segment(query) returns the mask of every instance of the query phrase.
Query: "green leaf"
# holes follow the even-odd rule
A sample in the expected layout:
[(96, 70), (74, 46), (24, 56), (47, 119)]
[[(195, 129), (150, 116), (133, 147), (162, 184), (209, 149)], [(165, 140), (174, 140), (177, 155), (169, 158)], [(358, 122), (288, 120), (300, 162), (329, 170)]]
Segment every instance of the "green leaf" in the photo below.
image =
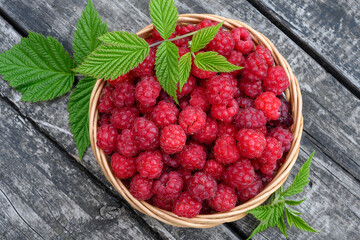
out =
[(277, 223), (279, 219), (283, 214), (284, 209), (285, 205), (284, 202), (278, 202), (278, 203), (271, 205), (259, 206), (247, 212), (251, 214), (255, 216), (254, 217), (263, 222), (266, 222), (269, 226), (274, 227)]
[(190, 52), (185, 54), (179, 59), (179, 89), (181, 92), (184, 85), (187, 81), (189, 77), (191, 68), (191, 54)]
[(263, 231), (267, 229), (269, 226), (269, 225), (264, 223), (260, 223), (254, 230), (252, 233), (247, 239), (248, 240), (250, 239), (258, 233)]
[(283, 215), (280, 219), (279, 217), (279, 220), (276, 225), (279, 229), (284, 235), (287, 239), (288, 238), (286, 227), (283, 217)]
[(176, 25), (178, 17), (178, 12), (175, 4), (173, 0), (151, 0), (149, 5), (150, 9), (150, 16), (155, 27), (158, 32), (163, 39), (168, 39), (170, 36), (175, 30)]
[(191, 43), (191, 52), (196, 52), (204, 48), (216, 35), (223, 24), (223, 22), (211, 27), (207, 27), (199, 30), (195, 35), (194, 33)]
[(86, 57), (95, 49), (99, 46), (101, 42), (98, 37), (104, 34), (108, 31), (107, 24), (103, 22), (95, 9), (93, 4), (91, 0), (89, 0), (81, 16), (78, 21), (76, 30), (74, 33), (73, 47), (74, 51), (74, 57), (77, 63), (83, 62)]
[(176, 90), (177, 88), (179, 69), (178, 62), (179, 56), (178, 49), (174, 43), (167, 41), (163, 41), (157, 49), (155, 63), (155, 67), (157, 79), (164, 90), (177, 102)]
[(22, 93), (22, 100), (27, 101), (47, 101), (61, 96), (71, 90), (74, 80), (74, 74), (71, 70), (74, 66), (74, 62), (69, 55), (58, 41), (51, 37), (46, 37), (37, 33), (29, 32), (29, 37), (22, 39), (20, 44), (14, 45), (12, 49), (0, 54), (0, 73), (6, 81), (10, 81), (10, 85), (18, 91)]
[(315, 151), (313, 151), (309, 158), (303, 165), (299, 171), (299, 172), (295, 177), (295, 178), (291, 186), (281, 194), (281, 196), (286, 197), (288, 197), (302, 192), (304, 188), (309, 182), (309, 175), (311, 162), (314, 155)]
[(285, 200), (285, 203), (289, 205), (299, 205), (304, 201), (307, 199), (303, 199), (301, 200)]
[(70, 99), (68, 105), (69, 116), (70, 128), (75, 140), (76, 146), (78, 150), (80, 159), (82, 158), (86, 149), (90, 145), (89, 130), (89, 117), (88, 117), (90, 97), (94, 86), (96, 82), (96, 79), (88, 77), (85, 77), (79, 81), (75, 88), (71, 94)]
[(318, 231), (317, 231), (308, 225), (302, 218), (298, 216), (293, 214), (292, 212), (285, 209), (285, 213), (287, 218), (288, 223), (290, 227), (293, 225), (297, 228), (305, 231), (318, 233)]
[(150, 49), (146, 41), (135, 34), (117, 31), (119, 32), (107, 33), (100, 38), (108, 44), (102, 44), (91, 53), (80, 66), (77, 67), (74, 71), (99, 79), (103, 78), (107, 79), (111, 78), (113, 80), (119, 76), (124, 74), (136, 67), (144, 60), (149, 53)]
[(201, 69), (206, 71), (219, 72), (232, 72), (232, 71), (241, 69), (243, 68), (235, 65), (234, 65), (227, 61), (227, 59), (223, 56), (215, 52), (209, 51), (208, 52), (198, 53), (195, 58), (194, 62), (197, 67)]

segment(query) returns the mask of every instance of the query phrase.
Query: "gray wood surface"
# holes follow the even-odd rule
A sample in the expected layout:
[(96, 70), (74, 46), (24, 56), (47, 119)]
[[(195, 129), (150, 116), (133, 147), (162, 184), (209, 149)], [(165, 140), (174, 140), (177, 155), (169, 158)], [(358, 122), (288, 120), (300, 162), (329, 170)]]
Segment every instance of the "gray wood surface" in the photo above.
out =
[[(313, 166), (312, 187), (305, 195), (309, 199), (306, 208), (302, 209), (305, 219), (314, 222), (314, 226), (323, 231), (320, 235), (308, 234), (291, 229), (290, 235), (296, 236), (300, 239), (326, 237), (332, 236), (334, 240), (343, 231), (350, 232), (349, 239), (354, 239), (354, 233), (359, 230), (353, 223), (359, 222), (360, 213), (353, 203), (359, 202), (359, 145), (360, 141), (359, 132), (359, 123), (360, 101), (349, 92), (284, 34), (254, 9), (251, 5), (244, 1), (232, 2), (211, 0), (206, 2), (176, 1), (180, 12), (212, 13), (241, 20), (249, 24), (270, 38), (288, 60), (299, 80), (302, 88), (304, 101), (305, 132), (302, 145), (301, 162), (314, 148), (318, 150)], [(13, 20), (25, 29), (54, 36), (60, 40), (69, 51), (71, 48), (71, 38), (77, 19), (85, 5), (85, 1), (37, 1), (36, 6), (26, 1), (7, 1), (1, 0), (0, 8)], [(44, 135), (48, 136), (59, 148), (75, 158), (76, 154), (75, 145), (68, 128), (66, 106), (68, 97), (63, 97), (48, 103), (26, 103), (19, 101), (20, 97), (15, 91), (11, 90), (5, 82), (0, 81), (0, 90), (2, 97), (8, 101), (11, 106), (19, 111), (38, 130)], [(111, 3), (105, 1), (93, 1), (104, 20), (108, 22), (111, 30), (119, 29), (135, 32), (150, 22), (147, 7), (148, 1), (138, 1), (134, 4), (128, 1)], [(139, 214), (142, 219), (155, 231), (162, 237), (175, 239), (186, 238), (217, 239), (238, 237), (231, 231), (234, 230), (239, 236), (248, 236), (256, 224), (253, 218), (249, 217), (236, 223), (207, 230), (196, 230), (176, 228), (162, 224), (152, 218)], [(20, 35), (2, 20), (0, 24), (0, 50), (4, 51), (20, 40)], [(81, 164), (98, 179), (111, 189), (100, 171), (90, 149)], [(280, 236), (276, 230), (271, 229), (256, 237), (256, 239), (272, 239)], [(317, 219), (323, 219), (330, 224), (315, 223)], [(333, 211), (341, 205), (341, 211)], [(333, 222), (337, 224), (337, 228), (331, 227)], [(347, 196), (345, 200), (338, 196), (343, 195)], [(332, 182), (326, 188), (328, 181)], [(322, 203), (320, 208), (317, 202)]]

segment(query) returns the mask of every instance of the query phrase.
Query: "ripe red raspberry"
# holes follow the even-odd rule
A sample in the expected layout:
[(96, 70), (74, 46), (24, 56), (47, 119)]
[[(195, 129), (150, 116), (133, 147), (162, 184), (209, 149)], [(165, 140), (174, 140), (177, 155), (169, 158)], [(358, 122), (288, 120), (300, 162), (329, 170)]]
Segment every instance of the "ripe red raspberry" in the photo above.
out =
[(154, 70), (156, 50), (155, 48), (151, 48), (149, 54), (144, 60), (141, 64), (139, 64), (136, 68), (132, 70), (132, 74), (136, 77), (153, 76), (154, 76)]
[(171, 124), (171, 125), (164, 127), (161, 132), (160, 140), (160, 144), (161, 148), (165, 153), (169, 154), (173, 154), (178, 152), (182, 150), (185, 145), (186, 139), (186, 135), (184, 131), (179, 125)]
[[(236, 81), (231, 74), (224, 74), (218, 75), (217, 75), (207, 80), (206, 85), (206, 92), (208, 99), (211, 104), (228, 104), (233, 98), (236, 91)], [(235, 87), (234, 84), (234, 80), (235, 82)]]
[(129, 107), (134, 105), (135, 99), (135, 87), (134, 83), (130, 82), (121, 82), (116, 85), (115, 90), (114, 90), (112, 95), (115, 107), (121, 108), (125, 106), (127, 106)]
[(126, 179), (132, 177), (136, 172), (136, 167), (135, 160), (132, 158), (128, 158), (123, 156), (118, 153), (114, 153), (111, 157), (111, 167), (115, 175), (116, 176), (121, 179)]
[(236, 142), (234, 138), (226, 134), (225, 134), (216, 140), (214, 148), (214, 155), (216, 160), (221, 163), (226, 164), (230, 164), (235, 162), (240, 158), (240, 154), (238, 149), (236, 145)]
[(262, 164), (260, 167), (260, 170), (263, 174), (270, 175), (274, 174), (274, 172), (276, 168), (276, 163), (264, 163), (266, 164)]
[(264, 134), (265, 137), (267, 134), (267, 127), (266, 126), (262, 126), (262, 127), (255, 129), (253, 129)]
[[(154, 26), (153, 28), (152, 35), (153, 39), (157, 41), (161, 41), (164, 40), (160, 35), (159, 33), (155, 28)], [(176, 36), (176, 32), (173, 32), (169, 38), (172, 38)]]
[(287, 89), (289, 85), (289, 80), (287, 75), (284, 69), (280, 66), (273, 66), (275, 67), (270, 67), (268, 70), (267, 77), (263, 80), (263, 84), (265, 91), (269, 91), (275, 93), (275, 95), (279, 95)]
[[(207, 79), (212, 77), (216, 75), (217, 73), (218, 72), (214, 72), (202, 70), (199, 68), (194, 64), (194, 60), (192, 60), (191, 73), (194, 76), (201, 79)], [(197, 54), (202, 52), (204, 51), (200, 51), (194, 54), (197, 55)]]
[(178, 170), (178, 171), (181, 175), (184, 182), (184, 189), (187, 189), (191, 178), (192, 176), (191, 170), (186, 170), (188, 169), (182, 168), (180, 167)]
[(282, 146), (282, 150), (283, 152), (287, 152), (289, 151), (291, 147), (291, 143), (293, 139), (293, 135), (292, 134), (289, 130), (285, 129), (280, 126), (279, 126), (274, 129), (270, 130), (268, 134), (269, 137), (272, 137), (278, 140)]
[(272, 56), (271, 51), (267, 48), (261, 45), (259, 45), (255, 47), (255, 52), (258, 54), (262, 55), (264, 58), (268, 66), (271, 67), (274, 65), (274, 60)]
[(211, 112), (211, 116), (217, 119), (226, 123), (228, 123), (232, 122), (239, 110), (239, 106), (236, 100), (234, 99), (233, 99), (227, 104), (218, 104), (212, 105)]
[(177, 91), (177, 95), (178, 99), (182, 98), (182, 97), (191, 93), (195, 87), (196, 83), (196, 78), (192, 77), (194, 76), (189, 75), (189, 77), (185, 84), (184, 84), (181, 92), (180, 92), (178, 87)]
[(164, 164), (165, 164), (170, 167), (177, 168), (180, 166), (180, 163), (176, 155), (171, 156), (171, 155), (164, 153), (162, 153), (162, 156)]
[(111, 115), (109, 114), (105, 114), (101, 113), (99, 118), (98, 123), (99, 126), (107, 124), (110, 124), (110, 119)]
[(105, 86), (102, 90), (102, 96), (105, 96), (106, 95), (111, 97), (112, 95), (113, 90), (114, 92), (114, 87), (110, 86)]
[(184, 130), (186, 134), (194, 134), (198, 132), (203, 128), (205, 127), (206, 123), (206, 113), (199, 108), (190, 106), (189, 106), (180, 112), (179, 117), (179, 124)]
[(109, 79), (108, 78), (107, 82), (114, 87), (119, 83), (128, 81), (130, 82), (134, 80), (134, 78), (131, 72), (129, 72), (127, 73), (122, 75), (113, 80)]
[(250, 186), (244, 189), (240, 190), (236, 190), (236, 193), (240, 202), (244, 202), (254, 197), (263, 190), (263, 184), (261, 179), (259, 175), (256, 174), (253, 182)]
[(135, 91), (135, 96), (136, 98), (142, 106), (147, 107), (153, 106), (156, 104), (156, 100), (159, 95), (161, 90), (161, 86), (160, 85), (156, 80), (156, 78), (155, 78), (151, 76), (147, 77), (143, 77), (140, 82), (137, 83)]
[(200, 22), (201, 23), (196, 24), (193, 30), (193, 31), (197, 31), (203, 28), (208, 27), (214, 26), (218, 24), (219, 23), (206, 19), (205, 19)]
[[(239, 66), (244, 67), (245, 63), (245, 58), (241, 52), (236, 50), (233, 50), (230, 54), (228, 58), (228, 61), (233, 64), (237, 66)], [(240, 70), (236, 70), (230, 73), (234, 76), (236, 76), (240, 74)]]
[(237, 133), (237, 129), (235, 125), (232, 123), (228, 123), (220, 122), (218, 125), (218, 129), (219, 129), (218, 133), (218, 137), (223, 136), (221, 135), (227, 134), (231, 136), (231, 137), (235, 137), (236, 133)]
[(221, 181), (221, 177), (224, 170), (225, 170), (225, 166), (224, 165), (220, 163), (215, 160), (211, 159), (212, 160), (207, 160), (203, 169), (202, 168), (202, 172), (203, 172), (208, 175), (212, 177), (217, 181)]
[(255, 174), (255, 173), (254, 169), (249, 160), (241, 160), (243, 161), (239, 161), (234, 164), (228, 166), (223, 173), (222, 177), (225, 183), (229, 185), (231, 187), (241, 189), (247, 188), (253, 181)]
[(279, 110), (281, 105), (281, 101), (276, 96), (273, 92), (265, 92), (255, 99), (254, 104), (256, 109), (263, 111), (268, 119), (277, 120), (279, 117), (280, 112)]
[(184, 46), (183, 47), (179, 47), (179, 58), (180, 58), (187, 53), (191, 51), (190, 50), (188, 47)]
[(179, 100), (179, 105), (181, 109), (184, 109), (191, 104), (188, 102), (190, 101), (190, 97), (191, 96), (187, 95), (185, 96), (180, 99)]
[(213, 40), (210, 41), (206, 46), (206, 50), (209, 51), (213, 51), (218, 53), (223, 56), (228, 57), (233, 49), (234, 49), (235, 43), (231, 33), (227, 31), (219, 31)]
[(202, 205), (201, 201), (197, 201), (191, 197), (189, 193), (187, 192), (183, 192), (180, 196), (174, 203), (173, 208), (173, 212), (177, 215), (181, 217), (193, 218), (193, 217), (197, 216), (200, 212)]
[(138, 109), (141, 114), (150, 116), (150, 115), (153, 111), (155, 106), (149, 106), (151, 107), (143, 106), (140, 102), (136, 102), (136, 105)]
[(182, 151), (179, 152), (177, 156), (180, 162), (180, 165), (184, 168), (188, 170), (202, 169), (204, 166), (206, 159), (206, 154), (205, 149), (202, 145), (195, 143), (189, 143), (191, 144), (185, 146)]
[(135, 120), (139, 115), (139, 110), (135, 107), (125, 107), (121, 108), (117, 108), (113, 110), (112, 115), (110, 119), (111, 124), (116, 128), (121, 130), (122, 129), (128, 129), (132, 128), (133, 125)]
[(135, 120), (134, 125), (131, 131), (134, 137), (135, 142), (136, 142), (140, 150), (147, 150), (156, 149), (159, 145), (159, 131), (158, 129), (153, 122), (143, 117), (140, 117)]
[(117, 148), (118, 152), (126, 157), (131, 157), (137, 155), (137, 154), (139, 150), (137, 145), (134, 140), (133, 136), (130, 129), (124, 129), (118, 137), (117, 142)]
[(118, 133), (114, 126), (111, 125), (111, 124), (107, 124), (102, 126), (98, 129), (97, 136), (97, 146), (103, 150), (105, 154), (110, 154), (115, 150), (116, 146), (116, 142), (118, 135)]
[(244, 78), (242, 78), (239, 82), (239, 87), (240, 91), (244, 93), (247, 96), (252, 98), (256, 98), (257, 97), (263, 93), (262, 81), (261, 80), (257, 81), (249, 81), (248, 79)]
[(150, 179), (159, 178), (161, 174), (163, 166), (162, 157), (161, 152), (157, 150), (155, 151), (147, 151), (140, 153), (136, 160), (137, 168), (138, 171), (142, 177), (146, 177)]
[(145, 177), (142, 177), (139, 173), (132, 178), (132, 179), (130, 183), (130, 192), (133, 196), (139, 200), (148, 200), (152, 197), (153, 193), (152, 188), (153, 190), (153, 180)]
[(275, 176), (274, 174), (267, 175), (267, 174), (260, 173), (260, 176), (262, 180), (263, 184), (263, 186), (265, 186), (272, 181)]
[(261, 111), (251, 107), (244, 109), (239, 109), (239, 113), (238, 114), (235, 118), (236, 125), (239, 129), (243, 128), (256, 129), (266, 125), (267, 120), (264, 113)]
[(157, 127), (162, 128), (176, 122), (179, 111), (175, 105), (174, 103), (168, 102), (167, 102), (163, 100), (158, 103), (154, 108), (151, 114), (151, 120), (155, 123)]
[(211, 144), (216, 139), (218, 132), (218, 130), (217, 121), (211, 117), (207, 117), (205, 127), (195, 134), (194, 134), (192, 138), (196, 141), (200, 143)]
[(253, 166), (255, 171), (259, 170), (261, 165), (260, 161), (259, 163), (257, 159), (252, 159), (251, 162), (252, 166)]
[(253, 51), (254, 49), (254, 43), (252, 40), (250, 33), (246, 28), (240, 27), (241, 28), (236, 28), (232, 29), (231, 33), (234, 39), (235, 43), (235, 48), (241, 52), (243, 54), (247, 54)]
[(217, 184), (214, 178), (202, 172), (198, 172), (194, 174), (190, 180), (188, 188), (188, 192), (194, 199), (199, 201), (211, 198), (216, 194), (217, 190)]
[(183, 188), (183, 180), (181, 176), (178, 172), (174, 171), (167, 173), (163, 173), (159, 179), (155, 182), (153, 190), (154, 194), (163, 199), (170, 201), (176, 200), (179, 196)]
[(265, 79), (267, 75), (268, 67), (268, 66), (265, 60), (262, 56), (262, 55), (255, 53), (251, 53), (246, 57), (245, 64), (245, 65), (243, 69), (241, 69), (241, 73), (243, 77), (248, 79), (250, 81), (257, 81)]
[(213, 198), (207, 200), (210, 207), (219, 212), (228, 211), (234, 208), (236, 204), (237, 198), (236, 193), (235, 195), (235, 190), (229, 186), (225, 184), (222, 183), (218, 185), (218, 190)]
[(293, 118), (291, 114), (291, 111), (289, 102), (281, 95), (280, 94), (279, 98), (281, 102), (281, 105), (279, 110), (280, 112), (279, 118), (276, 120), (272, 120), (268, 122), (269, 126), (275, 127), (279, 125), (280, 125), (285, 128), (290, 128), (293, 124)]
[(266, 140), (264, 134), (255, 130), (251, 129), (241, 129), (237, 134), (236, 139), (238, 140), (238, 144), (237, 145), (242, 156), (245, 157), (252, 159), (252, 158), (256, 158), (261, 156), (266, 146)]
[(267, 144), (265, 149), (262, 155), (258, 159), (259, 162), (264, 164), (267, 163), (271, 164), (276, 165), (276, 161), (282, 157), (282, 147), (280, 143), (277, 139), (271, 137), (267, 137), (266, 140)]
[(174, 98), (170, 96), (162, 89), (160, 92), (159, 97), (157, 99), (158, 104), (159, 102), (164, 101), (171, 103), (175, 103), (174, 99), (172, 99)]
[(173, 206), (173, 201), (170, 200), (170, 201), (158, 196), (159, 195), (154, 195), (156, 196), (153, 196), (151, 200), (152, 200), (153, 205), (167, 211), (171, 211)]
[(240, 108), (247, 108), (251, 107), (254, 108), (254, 100), (249, 98), (243, 97), (238, 97), (237, 99), (236, 97), (236, 101), (238, 102)]
[(101, 96), (103, 97), (99, 98), (99, 103), (98, 108), (99, 112), (104, 113), (110, 114), (114, 108), (114, 106), (113, 102), (109, 96)]
[(189, 102), (191, 106), (200, 108), (205, 112), (210, 108), (210, 104), (207, 97), (205, 88), (201, 87), (195, 87), (191, 94), (191, 98)]
[[(185, 26), (177, 25), (175, 29), (176, 36), (179, 36), (184, 35), (193, 31), (194, 26), (190, 24), (189, 24)], [(191, 36), (183, 38), (173, 41), (174, 44), (179, 47), (183, 46), (187, 46), (188, 42), (191, 41), (192, 37), (193, 36)]]

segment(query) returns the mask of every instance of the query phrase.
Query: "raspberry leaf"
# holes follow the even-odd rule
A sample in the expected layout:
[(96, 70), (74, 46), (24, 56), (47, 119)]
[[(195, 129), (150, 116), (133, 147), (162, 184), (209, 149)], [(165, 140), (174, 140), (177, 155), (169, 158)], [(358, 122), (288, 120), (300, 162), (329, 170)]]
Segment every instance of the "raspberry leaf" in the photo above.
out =
[(248, 212), (255, 216), (258, 220), (265, 222), (271, 227), (274, 227), (277, 223), (279, 219), (283, 214), (284, 209), (285, 205), (284, 202), (278, 202), (278, 203), (271, 205), (261, 206), (256, 208), (249, 211)]
[(81, 16), (78, 21), (76, 30), (74, 33), (73, 47), (74, 51), (74, 57), (77, 63), (83, 62), (86, 57), (97, 47), (101, 44), (101, 41), (97, 38), (104, 34), (108, 31), (107, 24), (103, 22), (95, 9), (93, 4), (91, 0), (89, 0)]
[(168, 39), (175, 30), (176, 25), (178, 17), (178, 13), (177, 8), (173, 0), (151, 0), (149, 5), (150, 9), (150, 16), (155, 27), (158, 32), (163, 39)]
[(254, 230), (251, 235), (246, 239), (249, 240), (258, 233), (266, 230), (269, 226), (268, 224), (264, 223), (260, 223)]
[(287, 239), (288, 238), (287, 233), (286, 227), (283, 216), (282, 215), (279, 219), (279, 220), (276, 225), (279, 229), (284, 235)]
[(187, 81), (189, 77), (191, 68), (191, 54), (190, 52), (185, 54), (179, 59), (179, 89), (181, 92), (184, 85)]
[(96, 79), (88, 77), (85, 77), (79, 81), (72, 93), (71, 93), (68, 105), (69, 117), (70, 126), (72, 134), (73, 134), (78, 151), (80, 159), (82, 158), (86, 149), (90, 145), (89, 130), (89, 119), (88, 114), (89, 108), (89, 104), (91, 93), (96, 82)]
[(196, 52), (204, 48), (216, 35), (223, 24), (223, 22), (220, 23), (214, 26), (208, 27), (201, 29), (195, 34), (194, 35), (191, 42), (191, 52)]
[(179, 56), (178, 49), (174, 43), (168, 41), (164, 41), (158, 48), (156, 54), (155, 63), (155, 67), (157, 79), (164, 90), (177, 102), (176, 92), (178, 80), (179, 69), (178, 62)]
[(195, 57), (194, 64), (199, 68), (206, 71), (219, 72), (231, 72), (235, 70), (239, 70), (243, 68), (235, 65), (234, 65), (227, 61), (227, 59), (223, 56), (218, 54), (218, 53), (211, 51), (209, 51), (207, 52), (198, 53)]
[(304, 201), (307, 199), (303, 199), (301, 200), (296, 201), (298, 200), (285, 200), (285, 203), (289, 205), (299, 205)]
[(287, 209), (285, 209), (285, 212), (288, 224), (291, 227), (293, 225), (297, 228), (304, 231), (313, 232), (318, 233), (318, 231), (317, 231), (310, 226), (300, 217), (294, 214), (290, 211)]
[(149, 53), (150, 49), (146, 41), (135, 34), (119, 31), (117, 32), (108, 33), (99, 38), (105, 42), (95, 49), (84, 61), (81, 65), (77, 67), (74, 71), (99, 79), (103, 78), (107, 79), (111, 78), (113, 80), (119, 76), (126, 73), (141, 63)]
[(10, 82), (10, 86), (21, 92), (23, 101), (47, 101), (59, 97), (71, 90), (74, 80), (74, 74), (71, 70), (74, 66), (74, 62), (69, 55), (58, 41), (51, 37), (46, 37), (37, 33), (29, 32), (29, 37), (22, 39), (20, 44), (15, 45), (12, 49), (0, 54), (0, 72), (4, 77), (5, 80)]

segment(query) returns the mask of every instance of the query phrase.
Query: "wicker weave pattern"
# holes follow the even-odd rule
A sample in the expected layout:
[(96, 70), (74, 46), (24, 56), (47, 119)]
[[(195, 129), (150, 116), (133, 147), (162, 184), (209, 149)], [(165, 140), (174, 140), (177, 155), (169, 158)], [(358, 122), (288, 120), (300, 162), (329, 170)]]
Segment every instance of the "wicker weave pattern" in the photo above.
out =
[[(294, 120), (294, 124), (291, 130), (294, 136), (291, 148), (284, 163), (273, 180), (256, 197), (242, 204), (227, 212), (205, 215), (200, 215), (191, 219), (179, 217), (171, 212), (163, 210), (151, 205), (144, 201), (140, 201), (134, 198), (120, 180), (113, 175), (108, 159), (101, 149), (96, 146), (96, 140), (98, 116), (97, 103), (104, 85), (105, 81), (99, 79), (93, 89), (90, 101), (89, 112), (89, 126), (91, 145), (95, 156), (99, 164), (107, 179), (120, 194), (136, 209), (165, 223), (176, 226), (198, 228), (209, 228), (227, 222), (231, 222), (243, 218), (248, 210), (252, 209), (260, 205), (285, 182), (298, 156), (300, 147), (300, 142), (303, 128), (302, 107), (302, 98), (298, 82), (287, 62), (270, 41), (270, 40), (252, 28), (241, 22), (214, 15), (206, 14), (183, 14), (179, 16), (178, 24), (198, 23), (204, 19), (209, 19), (213, 21), (220, 22), (224, 21), (224, 27), (231, 29), (238, 27), (246, 27), (250, 32), (254, 41), (258, 45), (263, 45), (271, 50), (276, 64), (282, 66), (285, 70), (289, 78), (290, 82), (289, 88), (286, 90), (285, 94), (290, 103)], [(149, 25), (137, 33), (141, 37), (145, 38), (151, 35), (153, 25)]]

